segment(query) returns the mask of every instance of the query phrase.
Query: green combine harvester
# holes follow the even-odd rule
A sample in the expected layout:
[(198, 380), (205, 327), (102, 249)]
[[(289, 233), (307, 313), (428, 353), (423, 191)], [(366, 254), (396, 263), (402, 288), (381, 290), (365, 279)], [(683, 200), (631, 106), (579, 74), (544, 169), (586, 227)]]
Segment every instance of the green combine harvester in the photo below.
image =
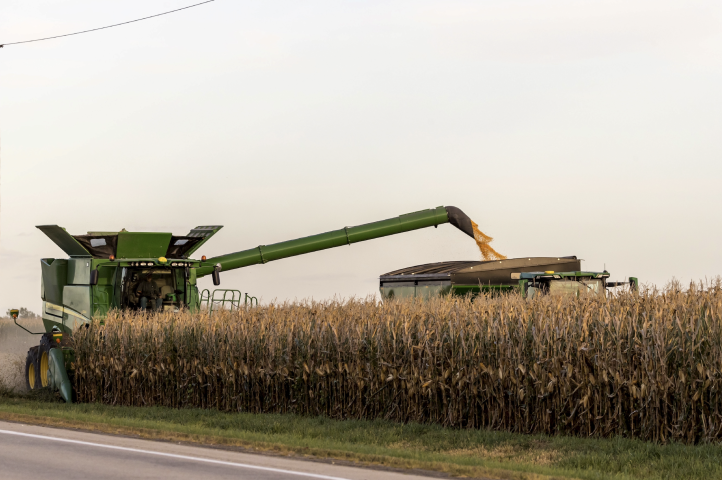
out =
[(67, 345), (73, 330), (105, 317), (111, 309), (177, 311), (184, 308), (196, 312), (205, 306), (210, 310), (217, 304), (231, 309), (258, 302), (255, 298), (234, 290), (198, 291), (197, 279), (211, 274), (215, 286), (219, 286), (221, 272), (433, 226), (450, 223), (473, 238), (471, 220), (456, 207), (438, 207), (385, 220), (278, 243), (211, 258), (191, 259), (192, 255), (223, 227), (219, 226), (199, 226), (183, 236), (157, 232), (90, 232), (86, 235), (71, 235), (63, 228), (56, 225), (37, 227), (69, 256), (63, 259), (41, 258), (42, 281), (41, 285), (43, 332), (31, 332), (17, 323), (18, 310), (12, 311), (16, 324), (30, 333), (41, 335), (40, 345), (30, 348), (26, 360), (25, 377), (28, 389), (50, 388), (59, 391), (66, 402), (72, 402), (73, 394), (66, 367), (72, 364), (74, 353)]

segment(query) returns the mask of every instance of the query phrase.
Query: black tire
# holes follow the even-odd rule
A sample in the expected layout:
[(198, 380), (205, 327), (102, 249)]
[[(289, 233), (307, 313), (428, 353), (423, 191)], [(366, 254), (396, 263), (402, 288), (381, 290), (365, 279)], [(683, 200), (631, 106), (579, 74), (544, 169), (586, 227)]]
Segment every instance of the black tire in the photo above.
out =
[(46, 334), (41, 338), (41, 342), (37, 352), (36, 369), (36, 376), (38, 377), (37, 384), (37, 388), (46, 388), (50, 386), (49, 371), (49, 353), (51, 349), (55, 348), (55, 346), (52, 342), (53, 338), (51, 334)]
[(28, 351), (26, 359), (25, 372), (26, 388), (29, 390), (36, 390), (40, 386), (38, 373), (39, 371), (37, 361), (37, 356), (36, 354), (38, 347), (33, 347)]

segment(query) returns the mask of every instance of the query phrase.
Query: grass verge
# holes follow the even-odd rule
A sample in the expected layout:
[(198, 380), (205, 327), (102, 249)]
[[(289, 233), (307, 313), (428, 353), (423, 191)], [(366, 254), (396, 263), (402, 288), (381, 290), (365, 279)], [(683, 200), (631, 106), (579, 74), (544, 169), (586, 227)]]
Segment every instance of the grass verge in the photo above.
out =
[(136, 436), (153, 439), (246, 448), (268, 453), (336, 459), (395, 468), (431, 470), (457, 476), (514, 479), (569, 478), (592, 479), (708, 479), (722, 477), (722, 446), (712, 444), (693, 446), (677, 444), (661, 445), (621, 438), (607, 439), (587, 439), (515, 434), (482, 430), (452, 430), (433, 425), (400, 424), (383, 421), (341, 421), (290, 415), (230, 413), (195, 409), (175, 410), (157, 407), (113, 407), (97, 404), (66, 404), (49, 401), (45, 398), (26, 398), (4, 395), (0, 400), (0, 420), (5, 420)]

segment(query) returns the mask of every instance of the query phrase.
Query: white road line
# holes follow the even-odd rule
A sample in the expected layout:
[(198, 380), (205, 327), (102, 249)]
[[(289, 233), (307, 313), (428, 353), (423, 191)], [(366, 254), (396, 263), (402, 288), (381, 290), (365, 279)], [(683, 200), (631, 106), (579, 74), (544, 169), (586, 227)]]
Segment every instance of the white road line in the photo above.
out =
[(204, 458), (139, 449), (102, 444), (47, 436), (34, 434), (23, 433), (5, 430), (0, 430), (0, 434), (6, 434), (68, 443), (132, 452), (195, 461), (235, 467), (259, 470), (293, 475), (310, 477), (327, 480), (349, 480), (349, 479), (318, 474), (266, 467), (240, 463), (223, 461)]

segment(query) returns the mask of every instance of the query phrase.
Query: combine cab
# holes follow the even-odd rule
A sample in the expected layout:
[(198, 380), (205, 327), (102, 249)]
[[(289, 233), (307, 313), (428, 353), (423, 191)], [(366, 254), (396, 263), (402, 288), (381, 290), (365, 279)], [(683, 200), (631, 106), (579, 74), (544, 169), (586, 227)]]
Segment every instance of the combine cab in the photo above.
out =
[(198, 227), (185, 236), (175, 236), (169, 233), (121, 232), (90, 232), (86, 235), (71, 235), (59, 226), (39, 226), (44, 233), (69, 255), (69, 259), (58, 259), (46, 258), (41, 260), (42, 280), (43, 320), (47, 331), (57, 328), (63, 333), (70, 333), (77, 324), (87, 323), (94, 317), (103, 317), (112, 308), (135, 310), (141, 309), (141, 298), (138, 289), (143, 281), (149, 277), (156, 289), (149, 309), (175, 311), (185, 307), (193, 309), (197, 307), (196, 270), (203, 262), (187, 258), (219, 230), (220, 226)]

